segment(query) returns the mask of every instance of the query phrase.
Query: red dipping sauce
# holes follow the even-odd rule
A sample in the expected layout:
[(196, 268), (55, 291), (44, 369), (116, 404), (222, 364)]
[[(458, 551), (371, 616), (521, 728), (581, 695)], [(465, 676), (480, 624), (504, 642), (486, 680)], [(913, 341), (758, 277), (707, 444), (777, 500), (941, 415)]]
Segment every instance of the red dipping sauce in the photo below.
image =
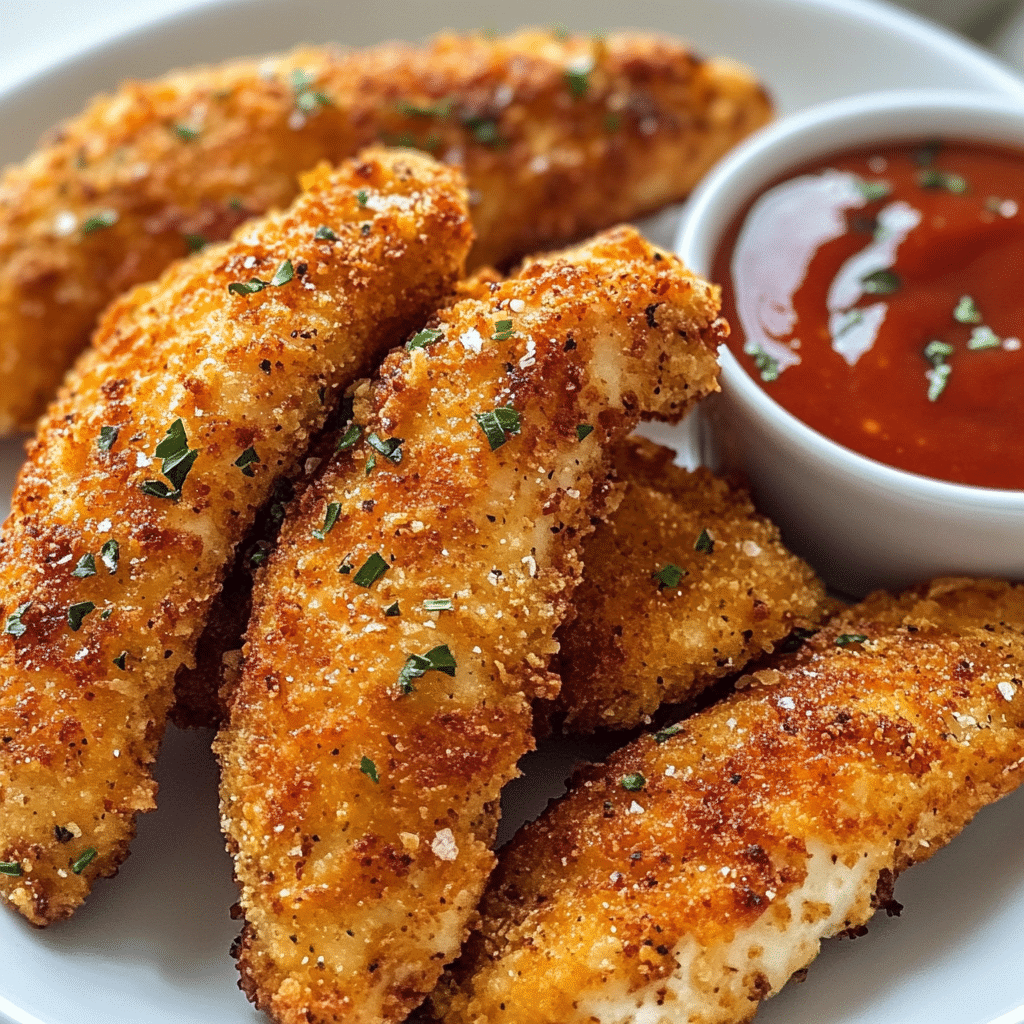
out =
[(712, 277), (723, 284), (724, 314), (733, 328), (729, 346), (764, 390), (803, 422), (850, 449), (892, 466), (947, 481), (996, 488), (1024, 488), (1024, 153), (977, 145), (952, 143), (878, 147), (850, 152), (797, 169), (762, 192), (731, 226), (716, 257)]

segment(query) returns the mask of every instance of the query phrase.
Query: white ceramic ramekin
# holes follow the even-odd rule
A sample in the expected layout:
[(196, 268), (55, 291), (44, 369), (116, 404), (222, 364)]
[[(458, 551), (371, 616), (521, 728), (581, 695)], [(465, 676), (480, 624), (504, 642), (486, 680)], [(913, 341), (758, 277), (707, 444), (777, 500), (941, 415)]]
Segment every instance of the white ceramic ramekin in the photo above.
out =
[[(745, 472), (760, 509), (778, 523), (788, 544), (811, 562), (832, 588), (854, 598), (879, 587), (895, 589), (940, 575), (957, 573), (1024, 580), (1024, 491), (999, 490), (948, 483), (890, 467), (845, 448), (802, 423), (771, 399), (724, 346), (721, 350), (722, 392), (704, 405), (699, 428), (702, 457), (711, 467)], [(994, 96), (928, 90), (868, 94), (816, 107), (787, 118), (756, 135), (726, 158), (695, 193), (685, 212), (676, 247), (679, 254), (693, 270), (708, 276), (719, 242), (732, 220), (764, 185), (800, 164), (862, 145), (933, 138), (1003, 144), (1024, 151), (1024, 110), (1019, 103)], [(1024, 398), (1022, 394), (1021, 441), (1024, 445)]]

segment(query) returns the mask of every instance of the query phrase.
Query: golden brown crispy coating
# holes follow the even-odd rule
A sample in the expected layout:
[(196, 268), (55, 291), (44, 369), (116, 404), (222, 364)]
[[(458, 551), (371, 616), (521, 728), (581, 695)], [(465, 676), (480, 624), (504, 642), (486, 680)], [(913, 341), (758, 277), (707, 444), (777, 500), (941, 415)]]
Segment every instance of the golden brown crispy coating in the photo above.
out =
[[(278, 549), (258, 576), (242, 677), (217, 746), (222, 764), (222, 809), (247, 921), (239, 955), (244, 988), (280, 1022), (398, 1021), (431, 990), (444, 963), (456, 955), (492, 862), (499, 792), (532, 742), (530, 698), (554, 693), (558, 681), (545, 668), (580, 572), (580, 539), (609, 507), (608, 450), (645, 415), (675, 420), (695, 398), (715, 387), (715, 347), (722, 334), (717, 292), (629, 230), (619, 228), (566, 255), (532, 261), (516, 279), (466, 286), (465, 298), (430, 321), (440, 338), (424, 350), (394, 352), (355, 403), (365, 440), (333, 461), (285, 522)], [(656, 324), (644, 311), (658, 302)], [(579, 424), (595, 428), (582, 440)]]
[(647, 212), (684, 196), (718, 156), (770, 118), (770, 105), (762, 89), (745, 70), (727, 61), (702, 61), (681, 43), (655, 36), (615, 32), (601, 40), (526, 30), (506, 38), (443, 35), (422, 46), (392, 43), (361, 51), (312, 46), (279, 56), (175, 73), (151, 82), (129, 82), (62, 126), (27, 163), (7, 170), (0, 190), (0, 433), (31, 424), (90, 331), (102, 306), (131, 285), (151, 279), (191, 246), (225, 237), (242, 219), (289, 203), (298, 190), (297, 175), (324, 160), (339, 162), (373, 141), (416, 145), (466, 169), (479, 239), (471, 263), (502, 263)]
[(498, 1022), (730, 1024), (751, 1019), (759, 1002), (814, 958), (822, 937), (862, 927), (878, 905), (895, 912), (891, 882), (904, 867), (927, 858), (956, 835), (980, 807), (1012, 790), (1024, 776), (1024, 587), (984, 581), (940, 580), (895, 598), (880, 594), (841, 614), (799, 650), (742, 680), (742, 692), (682, 723), (674, 735), (647, 736), (579, 775), (569, 794), (507, 846), (482, 905), (483, 931), (472, 939), (459, 969), (464, 980), (439, 991), (436, 1002), (447, 1024)]
[[(169, 269), (158, 283), (136, 289), (111, 308), (95, 341), (43, 423), (18, 482), (0, 543), (0, 615), (6, 624), (0, 647), (0, 859), (18, 866), (0, 877), (0, 892), (36, 925), (67, 916), (83, 900), (94, 877), (113, 874), (127, 851), (137, 811), (151, 809), (156, 787), (149, 773), (170, 703), (175, 669), (188, 661), (233, 551), (281, 476), (290, 472), (322, 424), (333, 395), (371, 364), (451, 287), (470, 245), (470, 229), (463, 185), (455, 172), (417, 154), (367, 153), (359, 163), (309, 174), (305, 192), (291, 210), (246, 227), (235, 240)], [(270, 285), (239, 295), (228, 287), (257, 277)], [(336, 240), (319, 240), (314, 233), (329, 224)]]
[(615, 466), (626, 490), (618, 510), (584, 544), (585, 578), (574, 599), (577, 616), (560, 630), (562, 690), (546, 711), (565, 715), (566, 732), (589, 732), (599, 728), (633, 729), (663, 703), (677, 703), (694, 696), (718, 678), (738, 670), (791, 632), (794, 626), (825, 617), (825, 590), (809, 566), (784, 548), (777, 527), (755, 511), (745, 486), (716, 477), (704, 468), (691, 473), (673, 464), (673, 451), (636, 438), (616, 451)]

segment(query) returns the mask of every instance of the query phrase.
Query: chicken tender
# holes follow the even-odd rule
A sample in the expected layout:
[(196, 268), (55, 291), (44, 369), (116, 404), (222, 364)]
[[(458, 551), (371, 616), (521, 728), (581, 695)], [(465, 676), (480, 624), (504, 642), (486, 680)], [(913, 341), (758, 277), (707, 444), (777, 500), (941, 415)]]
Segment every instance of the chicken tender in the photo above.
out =
[(435, 997), (439, 1015), (448, 1023), (577, 1024), (733, 1024), (751, 1019), (760, 1003), (815, 957), (822, 937), (862, 930), (876, 908), (897, 912), (891, 885), (903, 868), (927, 858), (958, 834), (979, 808), (1014, 789), (1024, 777), (1024, 586), (946, 578), (894, 598), (880, 593), (835, 618), (797, 651), (740, 680), (740, 693), (676, 726), (632, 744), (577, 777), (568, 796), (506, 846), (481, 908), (483, 930), (472, 938), (453, 982)]
[(56, 130), (24, 164), (7, 170), (0, 192), (0, 433), (31, 425), (89, 334), (102, 307), (131, 285), (155, 278), (172, 259), (227, 234), (245, 218), (288, 204), (298, 191), (297, 175), (322, 161), (339, 162), (373, 141), (419, 147), (465, 169), (470, 181), (478, 240), (471, 263), (501, 263), (634, 217), (681, 198), (724, 152), (771, 116), (764, 91), (748, 72), (727, 60), (701, 60), (679, 41), (619, 32), (598, 39), (533, 30), (502, 38), (443, 35), (422, 46), (392, 43), (361, 51), (309, 46), (281, 56), (181, 71), (151, 82), (129, 82)]
[(619, 229), (563, 255), (533, 261), (507, 283), (482, 278), (383, 364), (377, 382), (357, 393), (355, 424), (341, 442), (349, 445), (308, 489), (283, 527), (279, 546), (257, 578), (243, 673), (217, 746), (222, 766), (222, 815), (235, 863), (246, 923), (239, 952), (243, 986), (253, 1000), (283, 1024), (400, 1020), (431, 990), (445, 962), (456, 955), (490, 869), (500, 790), (532, 743), (530, 699), (558, 689), (546, 665), (557, 646), (553, 637), (580, 578), (580, 539), (610, 507), (609, 450), (644, 415), (675, 420), (700, 395), (715, 388), (716, 346), (724, 334), (717, 289), (691, 276), (676, 259), (647, 245), (633, 229)]
[(315, 170), (293, 209), (246, 227), (234, 240), (172, 267), (157, 284), (137, 288), (111, 308), (96, 339), (42, 424), (14, 491), (13, 512), (0, 537), (0, 738), (0, 892), (35, 925), (68, 916), (84, 898), (94, 877), (113, 874), (126, 853), (137, 812), (152, 808), (156, 787), (150, 771), (169, 708), (176, 668), (189, 660), (234, 549), (281, 476), (289, 474), (324, 421), (334, 396), (434, 307), (459, 275), (472, 238), (465, 193), (458, 174), (422, 155), (373, 152), (337, 171)]
[(825, 617), (825, 589), (809, 566), (784, 548), (777, 527), (756, 512), (745, 486), (718, 478), (704, 468), (691, 473), (673, 464), (673, 451), (636, 438), (616, 451), (615, 466), (626, 488), (619, 509), (584, 542), (585, 575), (574, 599), (577, 616), (560, 630), (560, 696), (544, 711), (564, 716), (566, 732), (589, 732), (599, 728), (633, 729), (662, 704), (683, 702), (772, 647), (794, 629)]

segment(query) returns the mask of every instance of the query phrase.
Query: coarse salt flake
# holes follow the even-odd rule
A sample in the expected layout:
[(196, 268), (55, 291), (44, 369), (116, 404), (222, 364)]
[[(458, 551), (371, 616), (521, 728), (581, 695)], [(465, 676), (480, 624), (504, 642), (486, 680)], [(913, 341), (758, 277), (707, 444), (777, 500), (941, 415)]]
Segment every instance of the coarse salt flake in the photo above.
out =
[(460, 342), (464, 348), (476, 354), (481, 353), (483, 339), (479, 332), (476, 328), (471, 328), (458, 337)]
[(106, 533), (110, 531), (112, 527), (112, 521), (108, 518), (106, 518), (97, 525), (97, 532), (102, 533)]
[(641, 814), (645, 813), (645, 808), (636, 801), (635, 800), (630, 803), (627, 813), (636, 814)]
[(152, 465), (153, 459), (142, 452), (136, 452), (136, 468), (144, 468)]
[(1015, 697), (1015, 689), (1012, 683), (1007, 681), (1003, 681), (998, 684), (997, 688), (1005, 700), (1010, 701)]
[(756, 557), (761, 554), (762, 550), (760, 546), (755, 542), (751, 540), (744, 540), (741, 546), (741, 549), (744, 554), (749, 557)]
[(788, 696), (779, 697), (778, 704), (779, 707), (787, 710), (795, 710), (796, 705), (794, 699)]
[(447, 861), (455, 861), (459, 852), (452, 830), (448, 827), (437, 832), (431, 844), (432, 851), (440, 860)]

